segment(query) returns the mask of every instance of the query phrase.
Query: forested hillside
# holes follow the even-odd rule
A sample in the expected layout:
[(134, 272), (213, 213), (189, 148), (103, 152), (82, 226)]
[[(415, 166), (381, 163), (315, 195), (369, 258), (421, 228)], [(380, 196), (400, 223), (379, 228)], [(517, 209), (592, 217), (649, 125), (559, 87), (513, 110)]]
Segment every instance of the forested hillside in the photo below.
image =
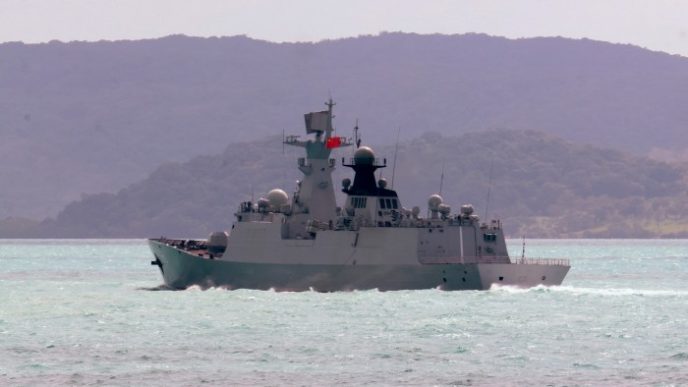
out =
[(52, 43), (32, 45), (16, 43), (0, 44), (0, 218), (11, 216), (39, 219), (53, 215), (83, 193), (114, 192), (145, 177), (164, 162), (183, 162), (199, 155), (219, 153), (229, 142), (250, 141), (302, 127), (302, 113), (320, 109), (330, 93), (338, 103), (336, 110), (339, 131), (348, 133), (357, 117), (372, 143), (390, 144), (398, 126), (409, 139), (431, 130), (450, 137), (471, 131), (502, 129), (539, 130), (581, 142), (643, 154), (679, 154), (688, 148), (688, 59), (626, 45), (558, 38), (512, 40), (481, 35), (420, 35), (396, 33), (315, 43), (278, 44), (238, 37), (201, 39), (178, 36), (142, 41)]
[[(516, 237), (526, 234), (531, 237), (633, 237), (688, 236), (688, 207), (685, 169), (612, 150), (572, 143), (542, 132), (497, 130), (453, 136), (430, 133), (400, 143), (394, 185), (398, 191), (403, 205), (409, 208), (417, 204), (425, 209), (427, 197), (439, 190), (441, 170), (444, 164), (443, 197), (456, 211), (462, 203), (472, 203), (481, 217), (502, 217), (509, 236)], [(230, 227), (238, 202), (263, 195), (271, 188), (280, 187), (291, 193), (300, 174), (295, 166), (299, 151), (287, 148), (283, 154), (279, 136), (258, 141), (232, 144), (221, 154), (196, 157), (189, 162), (168, 164), (159, 168), (148, 177), (115, 194), (91, 195), (69, 205), (53, 220), (46, 221), (25, 235), (47, 237), (93, 237), (204, 236), (211, 231)], [(392, 162), (394, 146), (375, 147), (378, 156)], [(335, 184), (339, 188), (342, 177), (351, 177), (351, 170), (339, 166), (336, 173)], [(381, 171), (391, 184), (391, 167)], [(340, 150), (339, 157), (350, 155), (351, 150)]]

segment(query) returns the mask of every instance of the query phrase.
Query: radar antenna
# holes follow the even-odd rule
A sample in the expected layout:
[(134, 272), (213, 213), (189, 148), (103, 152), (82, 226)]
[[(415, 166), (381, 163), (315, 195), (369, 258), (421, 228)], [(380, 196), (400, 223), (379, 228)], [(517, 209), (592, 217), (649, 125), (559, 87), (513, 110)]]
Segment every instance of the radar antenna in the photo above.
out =
[(333, 100), (331, 96), (331, 94), (327, 102), (325, 102), (325, 104), (330, 112), (334, 109), (333, 108), (336, 104)]
[(333, 119), (335, 116), (333, 113), (333, 106), (337, 105), (335, 104), (330, 94), (329, 100), (324, 104), (328, 107), (328, 112), (327, 127), (325, 130), (326, 134), (325, 138), (327, 139), (331, 137), (333, 129)]
[(355, 147), (358, 148), (360, 147), (361, 141), (360, 136), (359, 138), (359, 133), (358, 118), (357, 118), (355, 123), (354, 132), (354, 139)]

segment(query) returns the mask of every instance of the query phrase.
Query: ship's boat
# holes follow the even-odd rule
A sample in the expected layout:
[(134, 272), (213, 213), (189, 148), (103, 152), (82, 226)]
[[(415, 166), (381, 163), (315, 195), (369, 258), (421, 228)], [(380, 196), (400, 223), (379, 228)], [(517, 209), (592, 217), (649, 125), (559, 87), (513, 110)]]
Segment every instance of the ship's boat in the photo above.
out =
[[(191, 286), (259, 289), (332, 291), (362, 289), (394, 290), (439, 288), (447, 290), (488, 289), (496, 284), (523, 287), (561, 284), (570, 267), (568, 259), (536, 259), (521, 257), (514, 259), (509, 257), (500, 220), (481, 222), (471, 205), (463, 205), (455, 214), (437, 193), (428, 199), (428, 217), (422, 218), (418, 207), (404, 208), (396, 192), (388, 187), (384, 179), (375, 180), (375, 170), (386, 167), (386, 159), (377, 159), (372, 148), (360, 145), (360, 140), (333, 136), (332, 115), (333, 102), (328, 101), (328, 110), (305, 114), (307, 140), (292, 135), (283, 139), (286, 145), (304, 148), (305, 156), (296, 161), (303, 176), (291, 198), (282, 189), (275, 189), (256, 202), (242, 202), (235, 214), (236, 220), (228, 232), (213, 232), (206, 241), (159, 238), (148, 240), (155, 259), (152, 263), (160, 268), (166, 287), (180, 290)], [(356, 146), (353, 158), (341, 158), (341, 164), (353, 170), (355, 178), (342, 180), (342, 190), (346, 195), (344, 206), (337, 207), (331, 175), (338, 162), (330, 155), (338, 148)]]

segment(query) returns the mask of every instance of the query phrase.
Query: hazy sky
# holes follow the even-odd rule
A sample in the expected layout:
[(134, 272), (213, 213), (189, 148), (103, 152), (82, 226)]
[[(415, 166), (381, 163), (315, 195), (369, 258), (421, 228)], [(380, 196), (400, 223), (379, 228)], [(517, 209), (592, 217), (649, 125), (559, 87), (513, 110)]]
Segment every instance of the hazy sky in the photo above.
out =
[(272, 41), (315, 41), (323, 39), (373, 34), (383, 31), (399, 31), (425, 33), (456, 33), (477, 32), (509, 37), (560, 36), (576, 38), (584, 37), (612, 42), (629, 43), (652, 49), (688, 56), (688, 0), (579, 0), (557, 1), (530, 0), (422, 1), (388, 0), (348, 0), (344, 1), (310, 0), (295, 1), (143, 0), (0, 0), (0, 41), (46, 42), (52, 40), (106, 40), (151, 38), (175, 34), (198, 36), (228, 36), (241, 34)]

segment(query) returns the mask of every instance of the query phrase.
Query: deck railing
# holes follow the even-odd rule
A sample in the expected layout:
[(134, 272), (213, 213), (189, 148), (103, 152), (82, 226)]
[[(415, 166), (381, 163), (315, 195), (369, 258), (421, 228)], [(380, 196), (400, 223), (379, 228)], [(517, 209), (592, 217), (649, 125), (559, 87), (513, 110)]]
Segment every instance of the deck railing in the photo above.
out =
[(423, 264), (497, 264), (503, 264), (507, 263), (512, 264), (542, 265), (561, 266), (570, 266), (570, 262), (569, 259), (561, 258), (510, 258), (507, 256), (486, 256), (476, 257), (430, 257), (420, 258), (419, 261)]
[(512, 263), (519, 264), (544, 265), (569, 266), (570, 266), (570, 260), (566, 258), (516, 258), (512, 259)]

